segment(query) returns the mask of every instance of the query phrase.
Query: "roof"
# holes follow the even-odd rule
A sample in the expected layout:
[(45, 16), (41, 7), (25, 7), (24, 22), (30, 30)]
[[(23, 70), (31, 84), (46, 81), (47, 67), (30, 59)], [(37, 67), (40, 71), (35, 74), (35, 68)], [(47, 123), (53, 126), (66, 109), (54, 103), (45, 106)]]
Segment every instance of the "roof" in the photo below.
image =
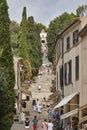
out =
[(80, 18), (75, 19), (68, 27), (66, 27), (57, 37), (57, 38), (61, 38), (59, 37), (65, 32), (72, 26), (77, 22), (80, 22)]
[(87, 33), (87, 23), (81, 30), (79, 33), (80, 38), (81, 37), (85, 36), (86, 35), (83, 35)]
[(72, 94), (68, 96), (67, 96), (60, 101), (61, 102), (57, 104), (54, 108), (55, 109), (65, 105), (75, 96), (80, 93), (78, 92), (76, 92)]
[(56, 39), (54, 47), (56, 46), (57, 40), (61, 38), (62, 40), (62, 34), (67, 31), (67, 30), (77, 22), (80, 22), (80, 18), (75, 19), (68, 27), (67, 27), (61, 32), (58, 34)]

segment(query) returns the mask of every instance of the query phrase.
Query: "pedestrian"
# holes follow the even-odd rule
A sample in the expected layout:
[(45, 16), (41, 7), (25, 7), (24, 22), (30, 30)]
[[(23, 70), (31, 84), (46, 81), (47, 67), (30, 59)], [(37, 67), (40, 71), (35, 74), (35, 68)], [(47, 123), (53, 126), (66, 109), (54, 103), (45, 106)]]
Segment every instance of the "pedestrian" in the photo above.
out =
[(41, 117), (42, 109), (41, 103), (40, 105), (39, 103), (38, 108), (37, 110), (39, 115), (38, 114), (38, 119), (42, 118)]
[(49, 99), (47, 102), (47, 107), (50, 107), (51, 106), (50, 101)]
[(38, 87), (39, 93), (41, 89), (41, 85), (39, 85)]
[(25, 130), (29, 130), (30, 126), (30, 123), (29, 118), (26, 118), (25, 123)]
[(38, 109), (39, 104), (41, 104), (38, 98), (36, 101), (36, 107), (37, 111)]
[(24, 112), (21, 112), (21, 116), (20, 114), (21, 118), (21, 121), (24, 122), (25, 120), (25, 116)]
[(49, 119), (48, 126), (48, 130), (53, 130), (53, 122), (52, 124), (51, 119)]
[(35, 110), (36, 112), (36, 100), (33, 100), (32, 104), (34, 112)]
[(34, 116), (33, 123), (33, 129), (36, 130), (37, 130), (37, 125), (38, 121), (37, 116)]
[(48, 111), (48, 118), (51, 119), (53, 118), (53, 112), (52, 108), (49, 108)]
[(44, 107), (46, 107), (46, 98), (44, 97), (42, 101), (43, 108)]
[(42, 113), (42, 107), (40, 103), (38, 106), (37, 112), (38, 111), (39, 114)]
[(42, 122), (42, 130), (48, 130), (48, 126), (47, 119), (44, 119), (44, 122)]

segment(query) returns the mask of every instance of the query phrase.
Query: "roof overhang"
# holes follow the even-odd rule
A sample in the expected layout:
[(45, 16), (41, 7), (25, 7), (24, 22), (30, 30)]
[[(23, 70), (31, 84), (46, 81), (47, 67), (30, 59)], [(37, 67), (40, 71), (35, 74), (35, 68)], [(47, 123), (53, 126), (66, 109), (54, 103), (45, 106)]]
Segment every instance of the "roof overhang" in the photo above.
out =
[(79, 33), (80, 38), (81, 37), (85, 37), (83, 36), (87, 35), (87, 24), (86, 24)]
[(78, 92), (76, 92), (72, 94), (68, 96), (67, 96), (63, 99), (60, 101), (61, 102), (57, 104), (54, 108), (54, 109), (59, 108), (62, 106), (66, 105), (72, 98), (78, 94), (80, 93)]
[(78, 113), (79, 109), (78, 111), (78, 108), (75, 109), (69, 112), (62, 115), (61, 114), (61, 119), (64, 119), (74, 115)]

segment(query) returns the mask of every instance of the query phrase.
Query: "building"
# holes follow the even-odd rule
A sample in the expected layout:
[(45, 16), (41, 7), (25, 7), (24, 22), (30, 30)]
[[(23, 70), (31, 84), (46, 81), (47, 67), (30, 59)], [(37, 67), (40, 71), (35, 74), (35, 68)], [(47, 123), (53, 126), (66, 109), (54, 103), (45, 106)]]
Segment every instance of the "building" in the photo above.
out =
[[(13, 60), (14, 58), (14, 64), (15, 78), (15, 85), (14, 89), (16, 97), (16, 101), (15, 106), (16, 110), (16, 114), (19, 115), (22, 113), (20, 112), (24, 112), (27, 110), (25, 109), (23, 109), (23, 104), (24, 106), (24, 108), (26, 108), (26, 104), (27, 104), (31, 95), (31, 92), (27, 90), (24, 90), (22, 87), (21, 74), (23, 71), (22, 67), (24, 66), (21, 64), (21, 62), (22, 58), (20, 57), (15, 57), (14, 55)], [(25, 106), (24, 104), (25, 102)]]
[[(54, 109), (59, 108), (60, 113), (61, 115), (61, 119), (63, 122), (64, 126), (72, 122), (73, 129), (78, 126), (78, 121), (80, 126), (81, 123), (85, 124), (87, 120), (87, 116), (83, 117), (82, 114), (83, 109), (85, 111), (86, 109), (86, 115), (87, 113), (87, 99), (86, 101), (87, 95), (86, 96), (87, 90), (87, 73), (86, 60), (87, 46), (86, 42), (87, 38), (86, 32), (87, 26), (85, 26), (87, 23), (87, 18), (86, 16), (84, 17), (78, 18), (70, 25), (63, 31), (58, 35), (56, 42), (56, 82), (56, 89), (60, 91), (61, 93), (61, 100), (54, 108)], [(86, 119), (83, 119), (84, 118)]]
[[(86, 68), (87, 64), (86, 58), (87, 54), (87, 24), (86, 24), (83, 29), (79, 32), (79, 37), (81, 37), (81, 41), (82, 53), (82, 61), (83, 65), (81, 66), (83, 66), (82, 71), (83, 72), (82, 75), (83, 79), (82, 82), (82, 86), (81, 97), (83, 98), (81, 98), (80, 113), (80, 123), (84, 123), (86, 125), (84, 126), (87, 130), (87, 66)], [(86, 69), (83, 69), (84, 68)]]
[(47, 34), (43, 28), (40, 34), (41, 42), (42, 43), (47, 43), (46, 39), (47, 35)]

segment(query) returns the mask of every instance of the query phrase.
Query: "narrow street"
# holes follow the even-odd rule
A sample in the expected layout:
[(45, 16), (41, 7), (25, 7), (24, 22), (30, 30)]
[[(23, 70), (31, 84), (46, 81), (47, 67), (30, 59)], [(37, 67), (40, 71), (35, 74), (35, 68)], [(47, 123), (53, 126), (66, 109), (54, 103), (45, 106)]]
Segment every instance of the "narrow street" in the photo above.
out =
[[(30, 89), (32, 94), (32, 98), (31, 96), (29, 103), (27, 104), (27, 108), (26, 108), (28, 112), (29, 110), (30, 116), (28, 115), (26, 116), (29, 116), (30, 122), (30, 130), (33, 130), (33, 126), (32, 121), (34, 116), (36, 115), (38, 119), (38, 130), (41, 130), (42, 122), (44, 119), (44, 118), (48, 118), (47, 108), (42, 108), (42, 113), (40, 118), (38, 112), (33, 111), (32, 107), (32, 103), (33, 99), (37, 99), (37, 97), (40, 101), (41, 103), (44, 96), (47, 100), (50, 94), (51, 95), (50, 89), (51, 85), (51, 80), (53, 79), (53, 75), (51, 72), (51, 74), (46, 71), (46, 73), (42, 74), (42, 76), (39, 75), (37, 78), (36, 83), (31, 84), (31, 89)], [(24, 124), (15, 124), (13, 125), (11, 130), (24, 130)], [(39, 93), (38, 87), (39, 83), (42, 87), (41, 86), (41, 90)]]
[[(47, 49), (45, 46), (47, 45), (45, 44), (43, 44), (42, 53), (43, 51), (43, 62), (41, 68), (40, 66), (38, 77), (37, 75), (36, 80), (35, 82), (31, 84), (31, 88), (29, 88), (29, 92), (30, 90), (32, 95), (30, 98), (30, 101), (29, 102), (25, 102), (27, 103), (26, 108), (22, 108), (23, 113), (24, 112), (28, 111), (30, 113), (25, 116), (29, 117), (30, 123), (30, 130), (33, 130), (33, 124), (32, 119), (33, 121), (34, 116), (37, 116), (38, 120), (38, 130), (41, 130), (42, 128), (42, 123), (45, 118), (49, 119), (48, 118), (48, 108), (46, 107), (47, 108), (42, 108), (42, 113), (40, 114), (36, 111), (33, 110), (32, 106), (32, 102), (35, 98), (35, 100), (38, 99), (40, 100), (42, 106), (42, 101), (45, 96), (46, 99), (46, 101), (51, 94), (52, 94), (50, 88), (52, 85), (52, 81), (54, 78), (54, 76), (52, 72), (52, 65), (48, 60), (47, 56), (47, 52), (48, 51), (44, 51), (44, 47)], [(24, 125), (25, 124), (22, 124), (14, 123), (11, 130), (25, 130)], [(39, 92), (38, 88), (39, 84), (41, 86), (41, 90)]]

